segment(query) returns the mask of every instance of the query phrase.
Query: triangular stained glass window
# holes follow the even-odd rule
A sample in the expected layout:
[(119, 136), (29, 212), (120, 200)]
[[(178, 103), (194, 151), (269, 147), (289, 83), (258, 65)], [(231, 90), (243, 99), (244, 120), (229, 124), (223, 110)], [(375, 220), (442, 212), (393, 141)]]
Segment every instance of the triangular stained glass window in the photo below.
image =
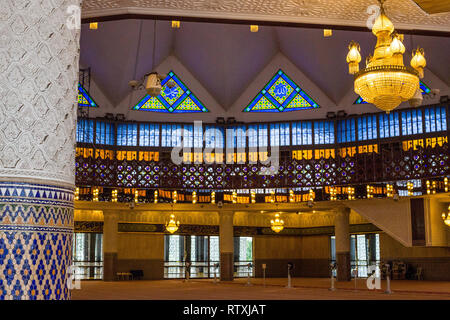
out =
[[(426, 84), (421, 81), (420, 82), (420, 87), (422, 94), (426, 94), (430, 92), (431, 92), (431, 90)], [(354, 104), (367, 104), (367, 102), (363, 100), (361, 96), (357, 96), (359, 97), (355, 100)]]
[[(161, 82), (162, 86), (161, 95), (154, 97), (147, 95), (139, 101), (140, 102), (131, 109), (135, 110), (141, 110), (166, 113), (187, 113), (210, 112), (190, 90), (178, 77), (174, 72), (170, 71), (166, 78)], [(168, 85), (170, 80), (170, 85)]]
[(78, 87), (78, 106), (81, 107), (98, 107), (97, 103), (95, 102), (89, 94), (79, 82)]
[(243, 111), (246, 112), (285, 112), (306, 109), (319, 108), (320, 106), (305, 92), (280, 69), (261, 91), (257, 95)]

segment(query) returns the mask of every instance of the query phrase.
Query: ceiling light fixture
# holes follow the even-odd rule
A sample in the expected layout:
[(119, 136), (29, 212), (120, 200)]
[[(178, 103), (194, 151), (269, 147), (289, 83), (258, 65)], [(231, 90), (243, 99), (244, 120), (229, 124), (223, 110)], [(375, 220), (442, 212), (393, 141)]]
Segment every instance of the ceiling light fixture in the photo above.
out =
[(271, 228), (274, 232), (278, 233), (282, 231), (284, 228), (284, 221), (280, 219), (280, 214), (278, 213), (275, 214), (275, 219), (273, 220), (271, 220)]
[(168, 232), (172, 234), (176, 232), (178, 230), (180, 223), (180, 222), (175, 220), (175, 216), (173, 213), (173, 204), (172, 206), (172, 212), (170, 216), (169, 222), (166, 223), (165, 227)]
[(349, 73), (355, 75), (354, 88), (355, 92), (361, 96), (366, 102), (371, 103), (387, 113), (399, 106), (402, 102), (412, 99), (419, 89), (419, 78), (424, 78), (423, 69), (426, 65), (426, 61), (424, 57), (424, 50), (420, 48), (413, 51), (413, 57), (411, 61), (411, 67), (404, 66), (403, 57), (405, 50), (403, 43), (403, 35), (394, 33), (394, 25), (385, 14), (383, 4), (386, 0), (379, 0), (380, 4), (380, 13), (372, 28), (372, 32), (377, 38), (377, 43), (375, 47), (374, 54), (369, 56), (366, 60), (366, 68), (359, 70), (359, 62), (361, 61), (360, 48), (359, 44), (353, 41), (349, 44), (349, 51), (347, 57), (347, 62), (349, 65)]

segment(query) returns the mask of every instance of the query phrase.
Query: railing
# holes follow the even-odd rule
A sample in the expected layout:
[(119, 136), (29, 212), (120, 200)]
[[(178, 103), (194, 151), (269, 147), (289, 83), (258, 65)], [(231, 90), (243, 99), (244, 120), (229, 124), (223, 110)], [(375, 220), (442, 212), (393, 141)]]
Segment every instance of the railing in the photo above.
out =
[[(214, 265), (220, 262), (216, 261), (192, 261), (190, 264), (190, 278), (214, 278), (214, 272), (216, 272), (216, 275), (219, 279), (220, 275), (220, 268), (215, 268)], [(186, 266), (185, 262), (169, 262), (165, 261), (164, 264), (164, 278), (168, 279), (173, 278), (183, 279), (186, 275)]]
[[(254, 272), (253, 261), (240, 261), (234, 263), (234, 277), (237, 278), (244, 277), (248, 277), (250, 274), (250, 277), (253, 277)], [(249, 269), (248, 265), (251, 264), (251, 266)]]
[(103, 279), (103, 262), (89, 262), (75, 261), (73, 262), (74, 268), (74, 278), (78, 280), (99, 280)]

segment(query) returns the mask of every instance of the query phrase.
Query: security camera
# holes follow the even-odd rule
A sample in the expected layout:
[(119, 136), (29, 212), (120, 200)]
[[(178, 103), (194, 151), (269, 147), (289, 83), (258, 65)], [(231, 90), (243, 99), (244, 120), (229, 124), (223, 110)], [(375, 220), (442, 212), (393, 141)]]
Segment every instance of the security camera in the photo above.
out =
[(161, 82), (162, 78), (158, 73), (154, 72), (153, 72), (148, 75), (146, 83), (145, 88), (148, 94), (152, 97), (156, 97), (161, 94), (162, 87)]
[(140, 82), (137, 80), (133, 80), (129, 81), (129, 86), (134, 90), (135, 90), (140, 86)]
[(440, 89), (431, 89), (431, 92), (429, 92), (433, 95), (439, 95), (440, 93)]
[(217, 204), (218, 208), (222, 208), (223, 206), (223, 202), (221, 201), (220, 200)]
[(409, 104), (413, 107), (417, 107), (421, 105), (423, 101), (423, 96), (421, 92), (420, 87), (415, 93), (413, 97), (409, 100)]

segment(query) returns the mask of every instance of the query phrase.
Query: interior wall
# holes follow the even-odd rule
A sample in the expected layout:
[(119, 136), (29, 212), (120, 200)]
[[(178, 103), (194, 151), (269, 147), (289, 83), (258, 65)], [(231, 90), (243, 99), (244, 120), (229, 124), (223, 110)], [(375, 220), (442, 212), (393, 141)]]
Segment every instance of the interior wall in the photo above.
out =
[(144, 274), (143, 279), (150, 280), (163, 279), (164, 271), (164, 234), (137, 233), (118, 233), (118, 249), (117, 272), (128, 272), (131, 270), (143, 270)]
[(380, 233), (380, 252), (382, 261), (402, 261), (415, 270), (417, 267), (421, 267), (423, 271), (423, 280), (431, 280), (450, 281), (450, 247), (406, 247), (385, 233)]
[(321, 236), (306, 236), (302, 237), (296, 236), (259, 236), (254, 238), (254, 250), (255, 272), (256, 277), (262, 277), (263, 273), (262, 264), (266, 264), (266, 277), (287, 277), (287, 265), (290, 261), (295, 265), (291, 275), (295, 277), (327, 277), (329, 272), (328, 267), (330, 256), (330, 246), (329, 237), (325, 235)]

